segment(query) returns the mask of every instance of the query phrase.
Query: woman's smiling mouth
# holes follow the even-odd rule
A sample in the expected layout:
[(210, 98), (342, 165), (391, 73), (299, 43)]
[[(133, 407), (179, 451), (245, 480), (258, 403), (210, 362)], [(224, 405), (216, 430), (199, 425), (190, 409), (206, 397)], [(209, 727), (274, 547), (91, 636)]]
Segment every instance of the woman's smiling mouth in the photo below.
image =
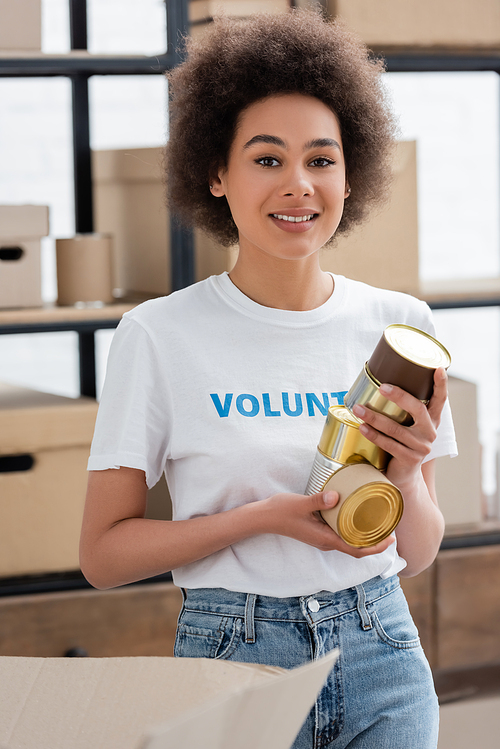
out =
[(292, 216), (280, 214), (271, 214), (272, 217), (276, 219), (287, 221), (294, 223), (298, 223), (306, 221), (313, 219), (316, 214), (310, 214), (302, 216)]
[(274, 225), (286, 232), (298, 233), (307, 232), (315, 223), (315, 221), (319, 215), (318, 213), (310, 213), (303, 215), (294, 215), (273, 213), (269, 215)]

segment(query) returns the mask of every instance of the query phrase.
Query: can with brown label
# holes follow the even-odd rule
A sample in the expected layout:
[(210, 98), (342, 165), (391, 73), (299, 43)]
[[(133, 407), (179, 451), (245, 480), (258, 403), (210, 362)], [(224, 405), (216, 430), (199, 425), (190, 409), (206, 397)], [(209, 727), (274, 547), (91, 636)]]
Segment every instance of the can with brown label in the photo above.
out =
[(435, 369), (441, 367), (448, 368), (451, 362), (451, 357), (443, 345), (430, 335), (416, 328), (400, 324), (394, 324), (387, 327), (373, 352), (345, 397), (344, 404), (351, 412), (355, 404), (366, 406), (379, 413), (383, 413), (402, 425), (411, 425), (414, 421), (409, 413), (395, 404), (380, 393), (381, 382), (397, 386), (408, 392), (423, 402), (428, 403), (433, 391)]
[(389, 383), (403, 389), (422, 401), (428, 401), (432, 396), (434, 381), (434, 373), (437, 369), (442, 367), (446, 369), (450, 366), (451, 360), (450, 354), (442, 344), (430, 335), (416, 328), (401, 324), (394, 324), (387, 327), (367, 363), (368, 368), (374, 378), (380, 383)]

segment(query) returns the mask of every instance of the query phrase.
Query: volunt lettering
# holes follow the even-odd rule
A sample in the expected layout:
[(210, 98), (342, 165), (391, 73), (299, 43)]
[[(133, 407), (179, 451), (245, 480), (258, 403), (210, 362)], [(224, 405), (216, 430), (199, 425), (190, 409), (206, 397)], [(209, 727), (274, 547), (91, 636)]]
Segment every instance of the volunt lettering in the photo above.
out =
[(260, 414), (265, 417), (298, 417), (302, 415), (313, 416), (319, 414), (326, 416), (329, 407), (333, 405), (343, 405), (347, 390), (342, 391), (315, 393), (293, 393), (283, 392), (279, 395), (272, 395), (268, 393), (263, 393), (259, 395), (248, 393), (240, 393), (235, 398), (234, 393), (226, 393), (221, 395), (211, 392), (210, 396), (219, 418), (225, 418), (238, 414), (245, 417), (251, 418)]

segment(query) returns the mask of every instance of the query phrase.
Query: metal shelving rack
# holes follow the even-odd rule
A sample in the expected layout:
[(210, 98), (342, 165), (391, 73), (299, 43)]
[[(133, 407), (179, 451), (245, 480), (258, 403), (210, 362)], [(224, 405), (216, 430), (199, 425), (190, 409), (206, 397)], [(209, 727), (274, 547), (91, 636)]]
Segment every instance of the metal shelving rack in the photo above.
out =
[[(168, 0), (166, 7), (167, 48), (165, 53), (153, 57), (125, 55), (95, 55), (87, 53), (87, 0), (69, 0), (71, 53), (61, 55), (34, 54), (27, 56), (0, 55), (0, 77), (44, 77), (63, 76), (71, 79), (72, 101), (75, 224), (75, 233), (88, 233), (94, 230), (92, 187), (88, 81), (92, 75), (154, 75), (163, 74), (177, 65), (182, 57), (180, 46), (181, 37), (188, 32), (188, 17), (187, 0)], [(101, 317), (93, 315), (86, 319), (68, 314), (67, 319), (37, 320), (35, 313), (31, 322), (11, 323), (0, 320), (0, 334), (46, 332), (70, 330), (78, 333), (80, 369), (80, 394), (92, 397), (96, 397), (95, 370), (95, 332), (100, 329), (116, 327), (124, 310), (116, 306), (116, 317), (108, 315)], [(171, 237), (172, 289), (179, 289), (194, 281), (193, 234), (171, 221)]]

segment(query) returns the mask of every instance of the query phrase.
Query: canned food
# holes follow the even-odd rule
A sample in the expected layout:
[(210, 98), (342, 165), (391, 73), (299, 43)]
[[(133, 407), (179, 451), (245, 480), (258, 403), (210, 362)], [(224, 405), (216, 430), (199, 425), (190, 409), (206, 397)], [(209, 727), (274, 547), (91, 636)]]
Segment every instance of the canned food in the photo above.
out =
[(353, 465), (347, 465), (336, 471), (324, 485), (323, 490), (339, 492), (339, 501), (335, 507), (321, 511), (322, 517), (348, 545), (359, 548), (376, 545), (392, 533), (401, 519), (404, 507), (402, 493), (384, 474), (372, 466), (364, 463)]
[(443, 345), (430, 335), (416, 328), (401, 324), (393, 324), (386, 328), (380, 340), (367, 363), (367, 367), (374, 379), (380, 383), (388, 383), (400, 387), (422, 401), (428, 401), (432, 396), (435, 370), (441, 367), (448, 368), (451, 362), (450, 354)]
[(356, 404), (369, 406), (372, 410), (386, 415), (398, 423), (405, 425), (413, 424), (413, 420), (409, 413), (385, 397), (380, 392), (380, 383), (372, 375), (366, 363), (352, 386), (344, 398), (344, 405), (351, 411)]
[(309, 496), (321, 492), (324, 485), (333, 474), (337, 470), (342, 467), (342, 464), (335, 461), (322, 454), (318, 449), (317, 451), (313, 465), (305, 491), (305, 494)]
[(375, 445), (360, 433), (359, 428), (362, 422), (344, 406), (331, 406), (328, 411), (322, 434), (317, 448), (323, 455), (332, 460), (343, 465), (365, 461), (381, 470), (386, 469), (390, 456), (385, 451)]

